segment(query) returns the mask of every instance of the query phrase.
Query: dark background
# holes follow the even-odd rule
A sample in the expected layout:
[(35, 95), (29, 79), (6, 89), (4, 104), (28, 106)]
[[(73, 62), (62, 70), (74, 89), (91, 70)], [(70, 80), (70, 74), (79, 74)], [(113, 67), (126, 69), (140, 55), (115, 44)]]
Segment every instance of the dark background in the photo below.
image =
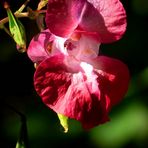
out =
[[(32, 63), (25, 53), (21, 54), (16, 49), (15, 44), (11, 38), (2, 30), (0, 30), (0, 90), (1, 120), (0, 129), (1, 136), (0, 147), (9, 148), (14, 148), (16, 144), (19, 135), (21, 123), (20, 116), (13, 111), (10, 107), (11, 106), (25, 115), (27, 119), (27, 123), (29, 142), (30, 148), (36, 148), (47, 147), (51, 148), (62, 147), (70, 147), (101, 148), (123, 148), (127, 147), (142, 148), (146, 148), (148, 145), (148, 72), (148, 0), (121, 0), (127, 12), (127, 22), (128, 24), (126, 33), (120, 41), (111, 44), (101, 45), (101, 54), (119, 59), (125, 63), (129, 68), (131, 76), (131, 80), (128, 92), (120, 104), (113, 108), (110, 114), (111, 121), (103, 125), (96, 127), (89, 131), (84, 131), (78, 122), (73, 120), (69, 120), (69, 131), (66, 135), (60, 126), (59, 121), (55, 113), (50, 110), (44, 105), (34, 89), (33, 82), (33, 75), (35, 70)], [(33, 36), (39, 31), (34, 20), (30, 20), (26, 18), (22, 18), (21, 20), (25, 27), (27, 35), (27, 45)], [(20, 5), (25, 1), (23, 0), (9, 0), (10, 5), (13, 12), (18, 9)], [(1, 19), (7, 16), (5, 11), (2, 6), (2, 0), (0, 6), (0, 19)], [(35, 10), (37, 6), (37, 0), (32, 0), (29, 4), (30, 7)]]

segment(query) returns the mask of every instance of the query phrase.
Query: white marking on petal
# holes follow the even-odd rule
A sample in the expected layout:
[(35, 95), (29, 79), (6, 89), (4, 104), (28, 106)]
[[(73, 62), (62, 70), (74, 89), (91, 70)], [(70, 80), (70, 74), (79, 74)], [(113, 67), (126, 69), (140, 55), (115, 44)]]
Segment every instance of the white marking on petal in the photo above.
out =
[(64, 55), (68, 55), (67, 49), (64, 47), (64, 44), (66, 40), (66, 38), (58, 37), (60, 36), (55, 36), (55, 37), (52, 48), (53, 52), (53, 56), (54, 55), (58, 53), (63, 53)]
[(86, 36), (87, 35), (82, 35), (78, 41), (74, 41), (72, 40), (68, 41), (70, 42), (77, 48), (72, 49), (74, 50), (69, 50), (68, 48), (68, 53), (71, 55), (75, 56), (75, 58), (81, 61), (81, 60), (85, 60), (86, 61), (93, 58), (97, 57), (99, 52), (100, 43), (99, 43), (95, 40), (90, 37)]
[(86, 83), (90, 92), (93, 94), (94, 92), (94, 94), (99, 96), (98, 98), (100, 98), (100, 95), (99, 84), (97, 81), (98, 76), (93, 72), (93, 66), (85, 62), (81, 62), (80, 65), (84, 71), (87, 78)]

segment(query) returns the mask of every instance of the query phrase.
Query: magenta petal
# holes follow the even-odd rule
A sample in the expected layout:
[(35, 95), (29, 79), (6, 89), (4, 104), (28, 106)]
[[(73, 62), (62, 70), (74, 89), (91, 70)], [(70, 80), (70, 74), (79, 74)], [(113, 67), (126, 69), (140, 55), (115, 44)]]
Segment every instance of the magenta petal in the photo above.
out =
[[(96, 90), (94, 91), (92, 86), (91, 77), (88, 80), (87, 74), (85, 74), (83, 70), (79, 68), (80, 71), (76, 73), (71, 72), (69, 68), (65, 65), (66, 57), (61, 55), (57, 55), (59, 56), (54, 56), (45, 60), (38, 66), (34, 76), (34, 82), (35, 88), (37, 92), (41, 97), (43, 101), (48, 107), (52, 109), (56, 112), (77, 120), (80, 121), (85, 129), (89, 129), (104, 122), (108, 121), (108, 113), (112, 106), (117, 103), (122, 99), (126, 92), (128, 87), (129, 79), (129, 73), (127, 67), (123, 63), (118, 60), (102, 56), (100, 56), (97, 58), (88, 62), (94, 66), (94, 74), (98, 83), (95, 83), (95, 88), (99, 88), (98, 89), (97, 93)], [(80, 65), (74, 65), (77, 67)]]
[[(82, 73), (76, 73), (78, 74), (74, 74), (72, 79), (72, 83), (69, 87), (65, 96), (64, 101), (65, 109), (63, 110), (61, 110), (63, 114), (71, 118), (73, 118), (81, 122), (83, 128), (88, 129), (108, 121), (108, 111), (106, 108), (106, 100), (103, 99), (105, 98), (100, 99), (98, 95), (92, 92), (89, 88), (91, 84), (90, 85), (88, 84), (84, 74)], [(58, 107), (62, 106), (64, 104), (60, 104)]]
[(38, 34), (39, 35), (34, 36), (29, 45), (27, 51), (28, 57), (35, 63), (39, 63), (48, 57), (49, 57), (49, 54), (48, 49), (50, 45), (51, 47), (50, 39), (51, 41), (51, 36), (52, 36), (48, 29), (46, 30), (45, 30)]
[(46, 16), (46, 23), (50, 31), (54, 34), (58, 36), (65, 37), (67, 37), (71, 35), (74, 29), (78, 26), (81, 16), (82, 11), (85, 4), (85, 0), (60, 0), (52, 1), (54, 0), (49, 0), (48, 5)]
[(65, 94), (71, 82), (71, 74), (65, 72), (65, 66), (63, 63), (64, 57), (61, 55), (56, 55), (58, 56), (54, 56), (45, 60), (41, 63), (39, 65), (36, 70), (34, 77), (34, 82), (35, 88), (37, 92), (41, 97), (44, 103), (50, 105), (51, 108), (57, 104), (57, 101), (61, 99)]
[(59, 55), (60, 56), (54, 56), (45, 60), (38, 66), (34, 76), (34, 82), (35, 88), (37, 92), (41, 97), (43, 101), (46, 105), (52, 109), (57, 113), (59, 113), (69, 117), (69, 118), (73, 118), (81, 122), (83, 127), (87, 129), (91, 128), (97, 125), (105, 122), (108, 121), (108, 110), (106, 107), (109, 102), (108, 101), (103, 95), (101, 99), (100, 99), (99, 95), (93, 93), (91, 89), (89, 89), (90, 85), (86, 80), (86, 76), (83, 72), (73, 73), (69, 72), (65, 64), (63, 64), (65, 60), (63, 56)]
[[(98, 70), (96, 70), (98, 74), (98, 80), (100, 88), (100, 91), (104, 97), (105, 95), (107, 100), (108, 99), (109, 99), (112, 106), (120, 102), (123, 98), (126, 93), (128, 89), (129, 81), (130, 77), (129, 75), (129, 71), (126, 65), (120, 61), (116, 59), (111, 58), (103, 56), (100, 56), (95, 59), (94, 59), (89, 63), (91, 64), (95, 67), (94, 68), (98, 69)], [(98, 71), (99, 69), (100, 71)]]
[(88, 0), (89, 2), (84, 13), (80, 25), (79, 23), (79, 27), (83, 30), (96, 33), (96, 38), (99, 38), (101, 43), (106, 43), (115, 41), (121, 38), (124, 33), (126, 29), (126, 14), (124, 9), (120, 1), (118, 0)]

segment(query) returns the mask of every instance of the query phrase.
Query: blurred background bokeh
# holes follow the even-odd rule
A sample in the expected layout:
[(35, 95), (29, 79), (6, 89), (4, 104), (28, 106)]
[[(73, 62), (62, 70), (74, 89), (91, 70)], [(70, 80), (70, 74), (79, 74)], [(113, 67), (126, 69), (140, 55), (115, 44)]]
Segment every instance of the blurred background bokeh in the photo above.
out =
[[(34, 90), (33, 81), (34, 67), (32, 63), (25, 53), (22, 54), (17, 52), (14, 41), (2, 30), (0, 30), (0, 105), (1, 112), (0, 137), (0, 147), (7, 148), (14, 148), (19, 137), (21, 123), (20, 116), (9, 107), (12, 106), (26, 116), (29, 141), (30, 148), (46, 148), (67, 147), (76, 148), (74, 147), (97, 148), (124, 148), (129, 147), (140, 148), (144, 148), (148, 147), (148, 0), (121, 0), (127, 12), (127, 20), (128, 24), (126, 33), (120, 41), (111, 44), (101, 45), (101, 54), (116, 58), (122, 60), (129, 67), (131, 78), (130, 85), (127, 93), (120, 104), (114, 107), (110, 113), (110, 117), (111, 121), (94, 128), (89, 131), (84, 131), (81, 126), (77, 121), (71, 120), (69, 122), (69, 132), (65, 134), (59, 123), (59, 121), (55, 113), (53, 112), (44, 105), (39, 97)], [(39, 31), (34, 20), (29, 20), (26, 18), (22, 18), (21, 21), (25, 25), (27, 36), (27, 46), (33, 36)], [(20, 5), (25, 1), (23, 0), (9, 0), (10, 5), (13, 12), (18, 9)], [(6, 13), (1, 3), (0, 4), (0, 19), (6, 17)], [(31, 0), (29, 5), (32, 9), (36, 9), (38, 0)]]

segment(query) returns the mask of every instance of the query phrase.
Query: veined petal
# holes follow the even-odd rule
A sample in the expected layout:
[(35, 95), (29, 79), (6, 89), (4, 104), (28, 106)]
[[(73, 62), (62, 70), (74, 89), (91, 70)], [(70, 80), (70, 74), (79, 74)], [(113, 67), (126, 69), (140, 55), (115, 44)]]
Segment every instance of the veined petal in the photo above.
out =
[(64, 59), (62, 55), (57, 55), (59, 56), (54, 56), (43, 61), (37, 68), (34, 78), (34, 84), (37, 92), (41, 97), (43, 101), (49, 108), (53, 109), (56, 113), (65, 115), (66, 116), (70, 118), (73, 118), (81, 122), (83, 127), (87, 129), (91, 128), (108, 120), (107, 116), (106, 103), (102, 100), (100, 100), (99, 95), (97, 95), (93, 92), (92, 91), (90, 82), (87, 82), (87, 78), (85, 74), (81, 72), (76, 73), (72, 73), (67, 70), (66, 65), (62, 64), (64, 63)]
[(98, 57), (88, 62), (94, 67), (94, 68), (98, 76), (98, 80), (100, 91), (101, 92), (103, 96), (105, 96), (107, 100), (110, 99), (111, 106), (112, 105), (114, 105), (120, 102), (123, 98), (126, 93), (128, 89), (129, 81), (130, 77), (129, 75), (129, 71), (126, 65), (120, 61), (116, 59), (111, 58), (104, 56), (98, 56)]
[(46, 16), (46, 23), (50, 31), (54, 34), (61, 37), (68, 37), (72, 34), (73, 30), (77, 27), (81, 18), (83, 12), (83, 8), (85, 7), (86, 0), (59, 0), (53, 1), (55, 0), (49, 0), (48, 2), (48, 6)]
[[(40, 64), (37, 68), (34, 78), (34, 82), (35, 88), (37, 92), (41, 97), (43, 101), (48, 107), (52, 109), (56, 112), (64, 115), (70, 118), (73, 118), (81, 122), (83, 127), (86, 129), (88, 129), (105, 122), (108, 121), (108, 113), (112, 105), (113, 105), (120, 101), (122, 97), (123, 97), (127, 90), (129, 79), (129, 75), (127, 67), (124, 64), (117, 60), (102, 56), (88, 62), (95, 68), (90, 70), (94, 73), (87, 73), (87, 70), (81, 68), (80, 63), (76, 62), (71, 58), (71, 66), (73, 65), (72, 69), (69, 68), (66, 62), (66, 57), (62, 55), (57, 55), (59, 56), (54, 56), (47, 59)], [(74, 72), (75, 67), (78, 69)], [(72, 63), (77, 63), (74, 66)]]
[(123, 6), (119, 0), (86, 0), (88, 1), (87, 6), (84, 13), (81, 21), (79, 25), (80, 29), (81, 29), (87, 32), (92, 32), (92, 36), (94, 32), (94, 37), (98, 38), (100, 42), (105, 43), (112, 42), (117, 40), (121, 38), (124, 33), (126, 29), (126, 14), (124, 9)]
[[(108, 121), (108, 110), (106, 110), (106, 100), (100, 99), (99, 96), (99, 92), (95, 93), (92, 89), (93, 82), (88, 81), (86, 76), (84, 73), (78, 72), (80, 73), (73, 74), (71, 84), (68, 89), (66, 93), (64, 98), (63, 102), (59, 102), (60, 103), (57, 108), (54, 109), (58, 110), (58, 108), (60, 112), (62, 112), (67, 116), (71, 118), (73, 118), (81, 122), (82, 126), (86, 129), (90, 129), (91, 128), (107, 121)], [(64, 101), (64, 104), (65, 108), (63, 108), (63, 103)], [(96, 87), (98, 87), (97, 84)]]
[[(44, 103), (50, 105), (50, 107), (56, 105), (58, 100), (62, 99), (65, 95), (66, 92), (68, 88), (71, 83), (71, 76), (72, 74), (67, 72), (66, 67), (63, 63), (64, 59), (64, 57), (61, 53), (61, 55), (58, 55), (50, 57), (45, 60), (39, 64), (36, 70), (34, 77), (34, 85), (37, 92), (41, 97)], [(56, 112), (59, 113), (61, 112)]]

